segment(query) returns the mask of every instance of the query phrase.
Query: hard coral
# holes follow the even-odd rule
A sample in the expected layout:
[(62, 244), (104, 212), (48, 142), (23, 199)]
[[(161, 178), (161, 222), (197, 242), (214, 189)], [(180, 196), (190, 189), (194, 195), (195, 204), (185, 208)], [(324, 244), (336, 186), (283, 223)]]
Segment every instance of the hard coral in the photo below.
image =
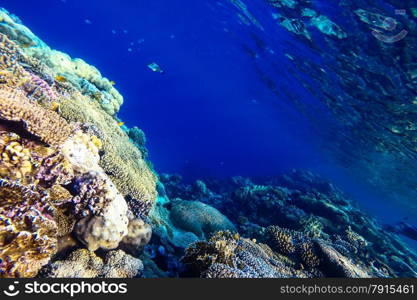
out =
[(0, 277), (31, 277), (37, 274), (40, 268), (48, 262), (57, 249), (57, 225), (53, 218), (54, 209), (47, 201), (47, 195), (33, 190), (16, 182), (0, 179)]
[[(0, 32), (8, 36), (14, 42), (21, 47), (21, 52), (27, 57), (35, 58), (50, 69), (56, 74), (65, 77), (69, 85), (83, 93), (84, 95), (88, 95), (91, 90), (98, 91), (104, 96), (100, 98), (99, 104), (102, 110), (111, 115), (115, 115), (123, 102), (123, 98), (107, 78), (104, 78), (96, 68), (88, 64), (81, 59), (73, 59), (66, 54), (56, 50), (53, 50), (49, 47), (18, 20), (18, 19), (2, 9), (0, 12)], [(82, 89), (82, 86), (85, 81), (91, 88), (89, 89)], [(39, 69), (39, 63), (36, 67)], [(25, 62), (31, 61), (26, 59)]]
[(0, 93), (0, 119), (21, 123), (28, 132), (39, 138), (44, 142), (50, 145), (60, 145), (68, 139), (73, 132), (73, 127), (70, 125), (55, 112), (45, 109), (38, 104), (30, 101), (22, 92), (1, 86)]
[(67, 99), (61, 99), (60, 105), (61, 115), (69, 121), (87, 124), (94, 128), (97, 137), (100, 141), (102, 146), (100, 152), (100, 165), (106, 172), (125, 198), (128, 200), (130, 209), (134, 212), (137, 217), (146, 217), (149, 211), (156, 199), (156, 177), (144, 161), (140, 152), (129, 140), (128, 136), (117, 124), (115, 120), (101, 110), (98, 105), (79, 93), (75, 92)]
[[(145, 162), (139, 150), (130, 141), (126, 133), (122, 131), (113, 117), (124, 98), (115, 90), (109, 80), (102, 77), (98, 70), (79, 59), (72, 59), (63, 53), (50, 49), (16, 18), (0, 8), (0, 189), (0, 269), (3, 276), (34, 276), (42, 265), (49, 261), (58, 248), (61, 256), (83, 243), (90, 250), (104, 249), (108, 250), (117, 248), (124, 237), (123, 245), (135, 252), (150, 240), (151, 228), (139, 218), (146, 217), (156, 198), (155, 184), (156, 177)], [(105, 258), (104, 264), (113, 265), (128, 263), (137, 269), (128, 270), (108, 268), (97, 276), (133, 276), (140, 267), (139, 261), (118, 251)], [(90, 95), (100, 93), (100, 100)], [(124, 197), (130, 201), (128, 206)]]
[(140, 260), (129, 255), (120, 250), (112, 251), (108, 252), (103, 259), (99, 257), (93, 252), (83, 249), (79, 249), (72, 252), (66, 259), (66, 260), (54, 262), (44, 267), (40, 274), (42, 277), (55, 278), (93, 278), (97, 277), (108, 278), (132, 278), (140, 275), (143, 270), (143, 264)]
[(227, 230), (236, 232), (235, 226), (223, 215), (216, 209), (204, 203), (196, 201), (186, 201), (179, 199), (174, 199), (172, 202), (172, 207), (170, 215), (171, 219), (176, 226), (186, 231), (192, 232), (201, 238), (208, 238), (217, 231)]
[(211, 278), (278, 278), (301, 277), (312, 277), (317, 274), (301, 270), (297, 270), (292, 267), (292, 262), (275, 255), (269, 247), (227, 232), (219, 232), (207, 242), (197, 242), (189, 246), (186, 251), (184, 256), (181, 260), (185, 264), (190, 275), (198, 274), (202, 277)]

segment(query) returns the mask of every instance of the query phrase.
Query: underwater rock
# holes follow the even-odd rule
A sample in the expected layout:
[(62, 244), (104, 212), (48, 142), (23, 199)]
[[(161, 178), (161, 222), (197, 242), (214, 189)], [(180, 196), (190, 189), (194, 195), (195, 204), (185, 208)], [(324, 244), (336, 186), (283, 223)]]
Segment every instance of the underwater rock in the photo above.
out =
[(321, 252), (323, 263), (326, 266), (323, 268), (327, 269), (327, 276), (332, 277), (338, 277), (361, 278), (369, 278), (370, 276), (366, 271), (360, 268), (356, 265), (349, 259), (338, 252), (332, 247), (321, 242), (317, 242), (316, 244)]
[(94, 278), (98, 277), (105, 278), (131, 278), (139, 276), (143, 270), (143, 265), (140, 260), (129, 255), (120, 250), (111, 251), (107, 253), (103, 259), (92, 252), (85, 249), (80, 249), (71, 253), (66, 260), (54, 262), (44, 267), (40, 272), (40, 276), (46, 278)]

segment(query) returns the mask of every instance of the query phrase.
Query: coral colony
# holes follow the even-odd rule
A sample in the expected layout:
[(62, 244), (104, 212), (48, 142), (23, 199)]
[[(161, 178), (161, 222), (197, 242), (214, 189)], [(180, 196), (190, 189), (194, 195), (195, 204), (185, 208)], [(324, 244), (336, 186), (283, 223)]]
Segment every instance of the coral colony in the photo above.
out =
[[(417, 254), (399, 238), (395, 230), (387, 230), (332, 183), (309, 171), (295, 170), (284, 175), (261, 179), (240, 177), (200, 180), (185, 184), (180, 175), (157, 174), (147, 159), (146, 137), (139, 127), (129, 128), (115, 116), (123, 103), (123, 97), (116, 89), (113, 82), (102, 76), (95, 67), (49, 47), (15, 16), (2, 9), (0, 17), (0, 277), (8, 278), (29, 277), (121, 277), (288, 278), (339, 277), (417, 277)], [(281, 9), (272, 16), (285, 29), (312, 43), (314, 29), (328, 37), (343, 41), (347, 35), (337, 24), (307, 5), (302, 8), (298, 1), (267, 0), (268, 4)], [(358, 8), (355, 13), (363, 24), (381, 28), (388, 25), (381, 16)], [(242, 11), (242, 18), (263, 29), (240, 1), (231, 2)], [(408, 137), (405, 122), (390, 127)], [(147, 68), (158, 73), (165, 72), (157, 63), (150, 63)], [(353, 62), (352, 57), (341, 57), (337, 64)], [(338, 110), (338, 100), (328, 101), (333, 110)], [(357, 87), (355, 101), (360, 98), (363, 91)], [(299, 61), (294, 61), (299, 68), (310, 68)], [(332, 88), (322, 84), (330, 95)], [(381, 148), (388, 140), (380, 139)]]

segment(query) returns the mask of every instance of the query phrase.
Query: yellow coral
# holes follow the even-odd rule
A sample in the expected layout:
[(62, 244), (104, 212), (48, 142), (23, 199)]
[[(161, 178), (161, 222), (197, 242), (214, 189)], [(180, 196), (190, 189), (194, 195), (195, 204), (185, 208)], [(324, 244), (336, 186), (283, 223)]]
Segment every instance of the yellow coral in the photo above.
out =
[(33, 169), (33, 164), (31, 160), (31, 156), (30, 152), (27, 148), (23, 148), (19, 136), (15, 134), (11, 134), (4, 132), (0, 132), (0, 176), (3, 177), (8, 177), (8, 178), (21, 180), (25, 182), (28, 175), (32, 173)]

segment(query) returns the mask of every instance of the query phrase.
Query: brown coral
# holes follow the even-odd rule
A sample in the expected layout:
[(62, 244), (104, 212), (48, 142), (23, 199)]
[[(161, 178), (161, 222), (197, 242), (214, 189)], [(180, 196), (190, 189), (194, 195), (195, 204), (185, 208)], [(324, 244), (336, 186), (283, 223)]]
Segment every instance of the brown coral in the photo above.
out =
[(26, 130), (46, 143), (50, 145), (60, 145), (69, 138), (73, 132), (74, 128), (70, 125), (55, 112), (43, 108), (38, 104), (27, 99), (27, 97), (21, 91), (10, 89), (12, 88), (1, 87), (0, 92), (0, 118), (4, 120), (22, 123)]
[(57, 249), (57, 227), (52, 215), (54, 210), (48, 203), (46, 199), (46, 195), (32, 190), (15, 182), (11, 182), (1, 179), (0, 182), (0, 277), (31, 277), (37, 274), (40, 268), (48, 262)]

